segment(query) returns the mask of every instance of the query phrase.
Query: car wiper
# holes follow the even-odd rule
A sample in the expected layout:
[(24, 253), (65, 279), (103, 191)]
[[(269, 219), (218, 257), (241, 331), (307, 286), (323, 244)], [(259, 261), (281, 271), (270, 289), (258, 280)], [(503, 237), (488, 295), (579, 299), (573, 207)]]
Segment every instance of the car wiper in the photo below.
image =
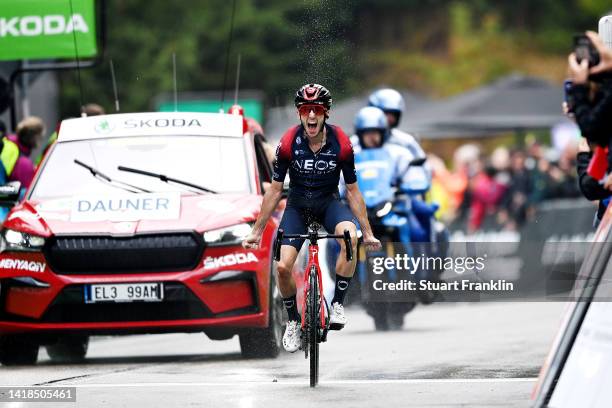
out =
[(136, 186), (120, 181), (114, 180), (108, 176), (97, 169), (77, 159), (74, 159), (74, 163), (86, 169), (96, 178), (100, 180), (105, 182), (110, 185), (133, 193), (141, 192), (148, 193), (152, 192), (140, 187)]
[(212, 190), (205, 187), (181, 180), (166, 176), (166, 175), (155, 173), (138, 169), (131, 168), (123, 166), (119, 166), (116, 168), (120, 171), (124, 171), (138, 174), (155, 178), (157, 178), (162, 181), (168, 183), (170, 182), (189, 187), (194, 188), (198, 190), (210, 193), (217, 194), (218, 192)]

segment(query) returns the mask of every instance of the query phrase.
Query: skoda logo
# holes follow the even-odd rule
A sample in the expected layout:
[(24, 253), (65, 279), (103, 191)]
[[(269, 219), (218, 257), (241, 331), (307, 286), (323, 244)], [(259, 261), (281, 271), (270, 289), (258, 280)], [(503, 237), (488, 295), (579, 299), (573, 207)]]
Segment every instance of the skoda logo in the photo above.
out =
[(102, 134), (108, 134), (112, 132), (114, 128), (114, 127), (108, 120), (104, 119), (103, 119), (96, 124), (95, 128), (94, 128), (97, 133)]

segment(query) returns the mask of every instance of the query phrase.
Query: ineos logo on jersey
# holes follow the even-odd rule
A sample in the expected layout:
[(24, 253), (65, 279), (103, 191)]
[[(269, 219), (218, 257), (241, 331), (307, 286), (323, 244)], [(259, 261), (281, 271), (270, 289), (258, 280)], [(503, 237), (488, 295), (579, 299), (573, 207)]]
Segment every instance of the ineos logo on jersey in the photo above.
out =
[(337, 162), (334, 160), (329, 160), (329, 161), (321, 159), (322, 160), (304, 159), (299, 160), (295, 160), (293, 163), (295, 168), (299, 170), (309, 171), (314, 170), (328, 172), (335, 170), (337, 166)]

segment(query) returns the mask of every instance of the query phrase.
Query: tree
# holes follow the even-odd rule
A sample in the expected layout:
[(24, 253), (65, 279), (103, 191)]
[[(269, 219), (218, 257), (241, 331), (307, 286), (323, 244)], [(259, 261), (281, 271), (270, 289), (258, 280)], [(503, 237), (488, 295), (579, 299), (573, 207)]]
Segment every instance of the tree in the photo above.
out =
[[(151, 2), (143, 0), (109, 1), (107, 61), (112, 58), (116, 71), (122, 111), (151, 110), (153, 98), (160, 93), (172, 91), (172, 54), (176, 52), (178, 91), (220, 90), (223, 84), (233, 3), (222, 0), (194, 0), (190, 2)], [(310, 1), (295, 5), (280, 1), (237, 0), (228, 77), (233, 79), (238, 52), (242, 58), (241, 88), (261, 89), (265, 92), (269, 103), (286, 103), (300, 85), (308, 81), (319, 81), (342, 93), (353, 74), (350, 59), (351, 46), (343, 34), (350, 20), (350, 8), (343, 8), (342, 2)], [(112, 91), (108, 61), (94, 70), (82, 71), (84, 102), (95, 100), (107, 107), (112, 105)], [(77, 114), (79, 91), (75, 72), (62, 74), (62, 114), (70, 116)], [(233, 80), (228, 85), (233, 88)]]

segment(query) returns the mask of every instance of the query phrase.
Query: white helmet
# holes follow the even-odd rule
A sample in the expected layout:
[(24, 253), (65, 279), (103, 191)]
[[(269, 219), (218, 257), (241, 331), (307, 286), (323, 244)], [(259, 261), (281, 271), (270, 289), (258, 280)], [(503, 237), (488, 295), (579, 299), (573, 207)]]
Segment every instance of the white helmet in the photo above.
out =
[(383, 110), (384, 111), (394, 111), (401, 114), (405, 108), (405, 103), (403, 98), (399, 92), (393, 89), (387, 88), (385, 89), (381, 89), (371, 94), (369, 98), (369, 106), (373, 106)]
[(381, 141), (381, 145), (385, 143), (389, 135), (387, 118), (382, 110), (375, 107), (369, 106), (360, 109), (355, 118), (354, 124), (355, 126), (355, 132), (359, 138), (360, 144), (364, 146), (362, 138), (365, 131), (372, 130), (380, 131), (382, 137)]

